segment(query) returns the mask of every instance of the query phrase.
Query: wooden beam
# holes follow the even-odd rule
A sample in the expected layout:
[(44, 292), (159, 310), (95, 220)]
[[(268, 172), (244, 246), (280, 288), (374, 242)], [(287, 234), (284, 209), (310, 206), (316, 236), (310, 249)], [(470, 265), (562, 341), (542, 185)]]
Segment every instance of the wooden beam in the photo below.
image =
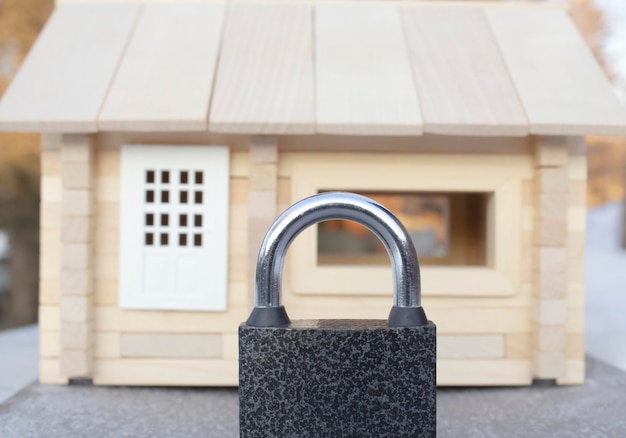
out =
[(485, 8), (484, 11), (523, 105), (530, 124), (530, 132), (534, 134), (583, 135), (596, 134), (601, 135), (626, 134), (626, 110), (619, 102), (608, 81), (566, 11), (556, 9), (506, 8)]
[(223, 2), (178, 2), (149, 4), (145, 5), (100, 115), (99, 126), (101, 130), (134, 131), (203, 131), (207, 129), (209, 105), (220, 42), (224, 10)]
[(424, 120), (424, 132), (432, 134), (525, 136), (528, 132), (528, 122), (488, 24), (481, 10), (469, 8), (448, 8), (409, 5), (401, 7), (403, 23)]
[(124, 3), (110, 2), (94, 4), (68, 3), (58, 5), (5, 94), (0, 105), (0, 130), (40, 132), (94, 132), (98, 129), (97, 118), (140, 10), (139, 3)]
[(220, 59), (210, 113), (209, 131), (255, 134), (312, 134), (314, 130), (314, 115), (312, 17), (312, 6), (306, 4), (284, 3), (255, 4), (251, 3), (231, 3), (226, 21)]
[(399, 15), (395, 4), (365, 3), (326, 3), (315, 5), (316, 132), (327, 134), (375, 135), (422, 135), (422, 123), (419, 105), (408, 59)]

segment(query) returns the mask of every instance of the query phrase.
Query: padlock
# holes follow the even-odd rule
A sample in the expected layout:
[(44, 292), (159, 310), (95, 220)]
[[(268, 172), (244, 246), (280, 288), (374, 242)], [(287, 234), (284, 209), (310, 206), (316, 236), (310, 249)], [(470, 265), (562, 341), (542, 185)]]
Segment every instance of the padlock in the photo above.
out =
[[(389, 210), (369, 198), (349, 193), (329, 192), (310, 197), (295, 204), (282, 213), (267, 232), (258, 257), (255, 287), (255, 307), (247, 321), (239, 326), (239, 380), (240, 434), (241, 438), (260, 437), (431, 437), (436, 435), (436, 327), (426, 316), (421, 304), (420, 276), (418, 260), (413, 243), (406, 229)], [(286, 250), (295, 237), (308, 226), (330, 219), (351, 220), (367, 227), (382, 240), (391, 258), (395, 282), (394, 305), (387, 320), (290, 320), (281, 301), (281, 277)]]

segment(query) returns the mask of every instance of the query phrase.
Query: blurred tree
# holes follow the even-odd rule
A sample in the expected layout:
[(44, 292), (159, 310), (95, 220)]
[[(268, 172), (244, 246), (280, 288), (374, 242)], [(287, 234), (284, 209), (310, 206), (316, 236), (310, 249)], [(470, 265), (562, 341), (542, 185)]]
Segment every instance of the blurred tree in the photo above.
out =
[[(37, 318), (38, 284), (39, 212), (39, 178), (40, 174), (39, 143), (39, 135), (25, 134), (0, 133), (0, 228), (9, 232), (11, 244), (11, 271), (12, 282), (9, 294), (0, 300), (0, 329), (35, 322)], [(0, 0), (0, 96), (3, 94), (13, 75), (23, 60), (53, 8), (53, 0)]]

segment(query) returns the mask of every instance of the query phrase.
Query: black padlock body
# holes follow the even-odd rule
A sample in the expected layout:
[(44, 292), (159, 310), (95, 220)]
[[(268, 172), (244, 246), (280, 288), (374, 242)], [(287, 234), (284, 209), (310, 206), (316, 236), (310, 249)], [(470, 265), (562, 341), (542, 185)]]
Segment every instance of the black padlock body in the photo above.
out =
[(436, 433), (436, 327), (432, 322), (420, 327), (388, 328), (386, 320), (299, 320), (286, 327), (252, 327), (242, 324), (239, 328), (239, 368), (240, 434), (242, 438), (263, 437), (434, 437)]

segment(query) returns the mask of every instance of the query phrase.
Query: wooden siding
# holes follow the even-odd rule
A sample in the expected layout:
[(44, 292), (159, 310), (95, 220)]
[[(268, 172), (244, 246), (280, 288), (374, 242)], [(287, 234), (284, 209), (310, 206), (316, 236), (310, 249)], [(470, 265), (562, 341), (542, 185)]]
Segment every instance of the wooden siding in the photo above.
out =
[[(250, 242), (265, 232), (265, 225), (254, 227), (254, 193), (272, 192), (277, 212), (284, 210), (300, 196), (293, 191), (293, 164), (321, 145), (333, 150), (333, 137), (289, 137), (274, 139), (180, 135), (180, 140), (190, 144), (232, 144), (230, 181), (229, 296), (227, 312), (132, 311), (119, 309), (117, 296), (120, 145), (127, 143), (173, 141), (163, 135), (110, 134), (96, 136), (94, 179), (95, 218), (93, 272), (95, 280), (93, 302), (93, 377), (95, 384), (170, 385), (237, 385), (237, 325), (247, 318), (251, 303)], [(428, 316), (437, 324), (439, 339), (438, 382), (442, 385), (528, 385), (539, 369), (545, 370), (560, 364), (559, 384), (581, 383), (584, 373), (584, 280), (583, 276), (584, 220), (578, 212), (584, 202), (584, 190), (568, 191), (568, 203), (556, 205), (567, 210), (567, 247), (561, 261), (568, 264), (565, 291), (558, 287), (564, 274), (536, 276), (536, 269), (543, 257), (537, 245), (543, 222), (534, 220), (543, 208), (535, 189), (541, 185), (540, 163), (566, 167), (566, 185), (558, 177), (556, 187), (578, 187), (586, 178), (584, 144), (577, 138), (543, 139), (561, 148), (544, 153), (521, 139), (502, 139), (492, 144), (467, 137), (462, 155), (453, 143), (438, 159), (459, 165), (475, 159), (497, 169), (499, 161), (520, 161), (516, 196), (521, 202), (518, 221), (520, 267), (514, 295), (492, 297), (476, 295), (440, 296), (424, 291), (424, 303)], [(86, 310), (79, 302), (61, 305), (60, 291), (62, 226), (60, 218), (63, 190), (49, 189), (42, 199), (42, 300), (40, 305), (41, 353), (41, 380), (50, 383), (67, 383), (60, 366), (60, 352), (82, 342), (82, 332), (67, 324), (79, 322)], [(284, 272), (284, 301), (291, 318), (386, 318), (391, 304), (391, 295), (329, 294), (321, 289), (318, 294), (294, 293), (291, 251)], [(46, 135), (42, 152), (43, 181), (61, 186), (60, 136)], [(366, 140), (375, 147), (395, 149), (377, 157), (397, 164), (406, 163), (406, 146), (402, 140)], [(411, 145), (425, 156), (441, 149), (440, 138), (426, 136)], [(343, 137), (340, 143), (348, 149), (363, 145), (361, 137)], [(339, 159), (338, 153), (318, 152), (317, 158), (331, 162)], [(354, 165), (369, 158), (363, 154), (351, 156)], [(64, 325), (74, 336), (61, 336)], [(178, 344), (176, 349), (163, 349), (168, 343)], [(393, 173), (394, 163), (384, 167)], [(299, 148), (309, 149), (308, 153), (297, 152)], [(546, 265), (548, 270), (562, 265)]]

